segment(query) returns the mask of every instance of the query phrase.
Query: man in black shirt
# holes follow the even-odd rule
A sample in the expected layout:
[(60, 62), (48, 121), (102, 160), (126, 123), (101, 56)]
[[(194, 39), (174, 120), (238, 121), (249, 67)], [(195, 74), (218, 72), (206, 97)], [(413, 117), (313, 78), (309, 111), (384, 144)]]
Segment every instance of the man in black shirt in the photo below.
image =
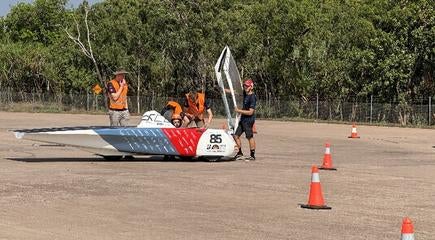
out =
[(234, 137), (239, 150), (236, 156), (236, 159), (240, 159), (244, 157), (243, 156), (240, 137), (244, 131), (245, 135), (249, 142), (250, 150), (250, 157), (244, 159), (248, 161), (251, 160), (251, 161), (255, 160), (255, 149), (256, 145), (253, 136), (253, 126), (255, 122), (255, 114), (256, 100), (257, 102), (256, 96), (253, 91), (254, 84), (251, 79), (246, 79), (243, 84), (244, 91), (243, 96), (243, 109), (238, 109), (236, 105), (235, 111), (241, 114), (241, 118), (238, 126), (235, 133)]

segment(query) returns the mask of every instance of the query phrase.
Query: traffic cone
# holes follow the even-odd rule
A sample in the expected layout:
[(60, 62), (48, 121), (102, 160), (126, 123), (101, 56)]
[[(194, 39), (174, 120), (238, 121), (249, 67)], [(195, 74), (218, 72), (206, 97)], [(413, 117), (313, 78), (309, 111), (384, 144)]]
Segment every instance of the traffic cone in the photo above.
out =
[(224, 123), (223, 123), (221, 128), (225, 130), (228, 130), (228, 127), (226, 122)]
[(253, 132), (254, 134), (258, 134), (255, 123), (253, 125)]
[(414, 230), (413, 225), (411, 221), (408, 217), (405, 217), (403, 220), (401, 231), (401, 240), (414, 240)]
[(354, 122), (352, 125), (351, 137), (350, 135), (348, 138), (360, 138), (360, 136), (358, 136), (357, 132), (356, 125)]
[(323, 162), (322, 166), (319, 167), (319, 169), (324, 170), (337, 170), (337, 169), (333, 167), (331, 154), (330, 149), (330, 145), (331, 144), (327, 143), (325, 145), (325, 152), (323, 160)]
[(310, 191), (309, 195), (308, 204), (301, 204), (299, 205), (303, 208), (314, 209), (331, 209), (331, 207), (325, 205), (322, 193), (320, 181), (319, 172), (317, 167), (313, 165), (312, 168), (312, 175), (310, 187)]

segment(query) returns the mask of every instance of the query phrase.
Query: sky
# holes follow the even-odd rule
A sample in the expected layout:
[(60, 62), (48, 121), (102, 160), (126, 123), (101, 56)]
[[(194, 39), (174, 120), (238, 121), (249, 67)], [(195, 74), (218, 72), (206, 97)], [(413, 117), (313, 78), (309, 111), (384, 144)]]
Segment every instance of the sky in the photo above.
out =
[[(13, 6), (20, 2), (25, 2), (30, 3), (28, 2), (33, 2), (33, 0), (0, 0), (0, 16), (6, 16), (9, 12), (12, 6)], [(69, 0), (69, 3), (65, 6), (69, 7), (71, 6), (76, 7), (83, 1), (81, 0)], [(104, 1), (102, 0), (88, 0), (89, 3), (92, 4), (94, 3)]]

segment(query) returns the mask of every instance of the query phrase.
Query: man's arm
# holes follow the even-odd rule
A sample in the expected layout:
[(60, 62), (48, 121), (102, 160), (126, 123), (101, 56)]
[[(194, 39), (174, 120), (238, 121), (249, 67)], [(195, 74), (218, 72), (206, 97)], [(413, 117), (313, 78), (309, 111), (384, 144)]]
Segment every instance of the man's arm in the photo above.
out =
[(205, 128), (206, 128), (210, 125), (213, 118), (213, 114), (211, 108), (211, 106), (212, 104), (210, 99), (206, 99), (204, 105), (205, 110), (206, 108), (207, 115), (208, 117), (206, 121), (205, 119)]
[(206, 128), (210, 125), (213, 118), (213, 114), (211, 108), (209, 108), (205, 111), (207, 111), (208, 118), (205, 122), (205, 128)]
[(235, 111), (243, 115), (245, 115), (250, 116), (254, 114), (255, 110), (256, 109), (250, 108), (248, 109), (250, 110), (246, 110), (238, 109), (236, 105), (235, 110)]
[[(240, 96), (240, 97), (244, 95), (244, 91), (243, 93), (238, 92), (234, 92), (235, 97), (236, 96)], [(226, 88), (224, 90), (225, 93), (231, 94), (231, 90)], [(226, 96), (229, 97), (231, 97), (231, 95)]]
[(254, 114), (256, 105), (256, 97), (255, 95), (252, 97), (250, 97), (249, 102), (249, 109), (247, 110), (238, 109), (237, 105), (235, 108), (235, 111), (242, 114), (243, 115), (250, 116)]
[[(109, 92), (111, 93), (110, 95), (112, 99), (112, 100), (117, 101), (119, 98), (125, 86), (125, 80), (123, 80), (122, 82), (121, 80), (120, 86), (118, 90), (118, 91), (115, 92), (114, 87), (109, 83), (110, 84), (109, 87)], [(111, 90), (111, 86), (112, 88), (114, 90)]]

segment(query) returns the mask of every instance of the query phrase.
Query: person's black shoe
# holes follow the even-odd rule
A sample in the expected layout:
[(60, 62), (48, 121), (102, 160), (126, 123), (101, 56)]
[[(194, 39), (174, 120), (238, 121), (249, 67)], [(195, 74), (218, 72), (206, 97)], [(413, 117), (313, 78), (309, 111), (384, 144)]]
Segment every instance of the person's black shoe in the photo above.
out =
[(242, 157), (243, 159), (243, 154), (238, 153), (234, 158), (236, 160), (241, 160)]

